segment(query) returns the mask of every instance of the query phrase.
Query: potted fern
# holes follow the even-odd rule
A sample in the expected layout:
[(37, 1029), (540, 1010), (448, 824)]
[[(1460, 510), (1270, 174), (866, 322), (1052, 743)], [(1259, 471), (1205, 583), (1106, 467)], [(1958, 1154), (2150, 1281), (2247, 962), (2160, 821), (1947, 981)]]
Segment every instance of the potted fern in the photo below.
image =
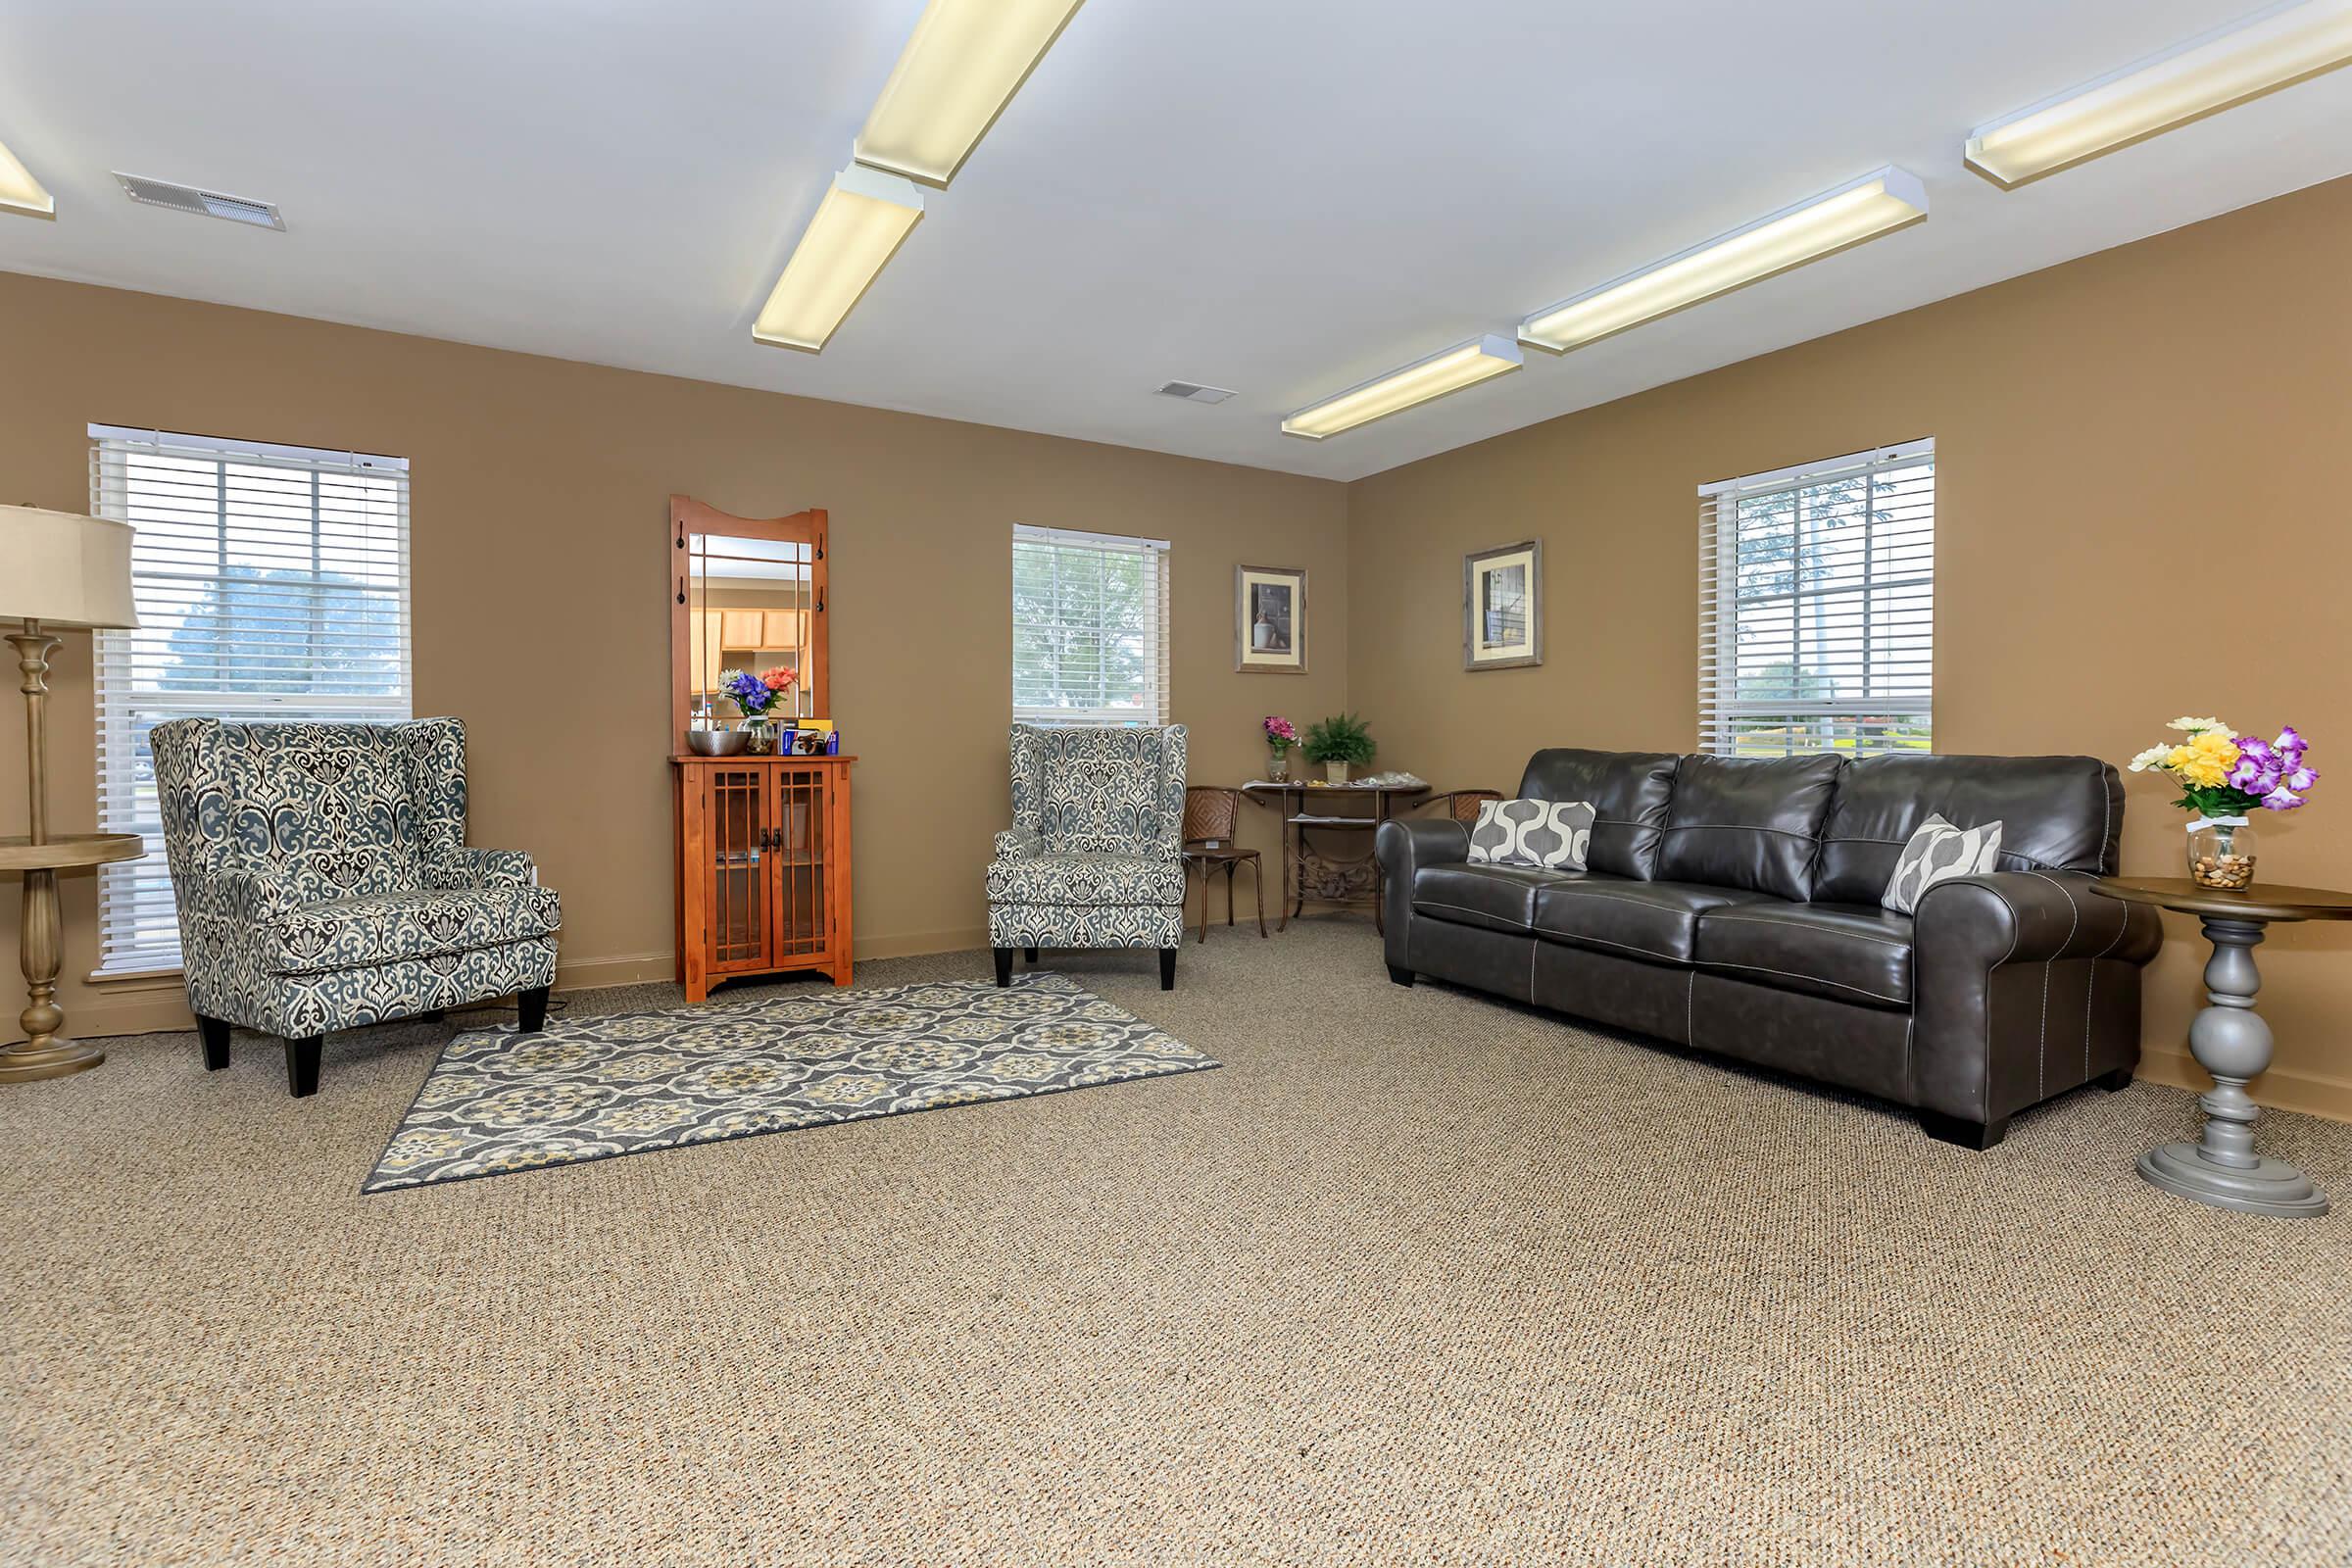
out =
[(1348, 781), (1350, 764), (1360, 765), (1370, 761), (1376, 750), (1366, 724), (1360, 719), (1343, 712), (1309, 726), (1301, 746), (1308, 760), (1324, 763), (1328, 784), (1345, 786)]

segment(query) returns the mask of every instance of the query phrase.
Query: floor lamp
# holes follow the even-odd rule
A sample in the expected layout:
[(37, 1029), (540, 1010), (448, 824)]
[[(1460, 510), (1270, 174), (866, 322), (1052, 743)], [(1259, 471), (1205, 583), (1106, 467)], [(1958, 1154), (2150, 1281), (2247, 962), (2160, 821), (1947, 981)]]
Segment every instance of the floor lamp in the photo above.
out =
[(61, 1037), (65, 1015), (54, 1000), (62, 960), (57, 881), (59, 871), (140, 858), (144, 845), (136, 834), (52, 835), (48, 830), (46, 789), (46, 717), (48, 656), (59, 645), (58, 628), (136, 628), (131, 567), (133, 529), (124, 523), (26, 507), (0, 507), (0, 623), (22, 619), (22, 629), (5, 637), (16, 648), (25, 703), (29, 834), (0, 838), (0, 871), (23, 874), (22, 960), (29, 1004), (20, 1017), (26, 1039), (0, 1051), (0, 1082), (54, 1078), (84, 1071), (104, 1061), (104, 1051)]

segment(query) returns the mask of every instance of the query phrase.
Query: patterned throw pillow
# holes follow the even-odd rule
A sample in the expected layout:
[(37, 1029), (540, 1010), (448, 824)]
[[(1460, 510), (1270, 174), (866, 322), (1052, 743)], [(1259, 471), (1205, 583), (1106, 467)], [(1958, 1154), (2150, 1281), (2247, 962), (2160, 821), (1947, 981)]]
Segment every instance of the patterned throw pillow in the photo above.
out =
[(1994, 870), (2004, 832), (2000, 820), (1965, 831), (1933, 813), (1907, 841), (1881, 902), (1884, 908), (1913, 915), (1921, 897), (1932, 885), (1955, 878), (1987, 873)]
[(1476, 823), (1471, 831), (1468, 858), (1471, 863), (1506, 864), (1556, 870), (1584, 870), (1595, 812), (1591, 804), (1523, 800), (1482, 802)]

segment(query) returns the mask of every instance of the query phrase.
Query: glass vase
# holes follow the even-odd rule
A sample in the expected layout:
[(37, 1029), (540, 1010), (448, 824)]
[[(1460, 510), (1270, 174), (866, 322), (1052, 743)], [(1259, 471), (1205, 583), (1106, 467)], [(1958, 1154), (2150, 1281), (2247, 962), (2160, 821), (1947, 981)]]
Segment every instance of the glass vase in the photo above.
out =
[(2256, 837), (2246, 818), (2242, 817), (2197, 818), (2187, 826), (2187, 857), (2190, 879), (2200, 888), (2218, 891), (2245, 891), (2253, 882), (2256, 863)]
[(746, 754), (757, 756), (774, 755), (776, 748), (776, 736), (774, 726), (764, 718), (755, 717), (747, 720), (744, 726), (747, 738), (745, 748)]
[(1265, 777), (1268, 781), (1277, 783), (1288, 782), (1289, 772), (1286, 751), (1270, 751), (1266, 767)]

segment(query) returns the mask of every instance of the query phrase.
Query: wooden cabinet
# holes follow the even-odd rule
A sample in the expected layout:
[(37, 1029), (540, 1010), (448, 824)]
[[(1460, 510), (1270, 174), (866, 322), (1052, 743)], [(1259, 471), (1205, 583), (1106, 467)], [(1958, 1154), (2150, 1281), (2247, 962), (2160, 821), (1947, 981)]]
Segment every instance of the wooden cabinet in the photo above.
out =
[(684, 754), (672, 758), (679, 853), (677, 883), (677, 976), (690, 1004), (705, 1001), (713, 983), (730, 977), (812, 969), (828, 973), (836, 985), (847, 986), (852, 976), (851, 823), (850, 767), (855, 758), (707, 758)]

